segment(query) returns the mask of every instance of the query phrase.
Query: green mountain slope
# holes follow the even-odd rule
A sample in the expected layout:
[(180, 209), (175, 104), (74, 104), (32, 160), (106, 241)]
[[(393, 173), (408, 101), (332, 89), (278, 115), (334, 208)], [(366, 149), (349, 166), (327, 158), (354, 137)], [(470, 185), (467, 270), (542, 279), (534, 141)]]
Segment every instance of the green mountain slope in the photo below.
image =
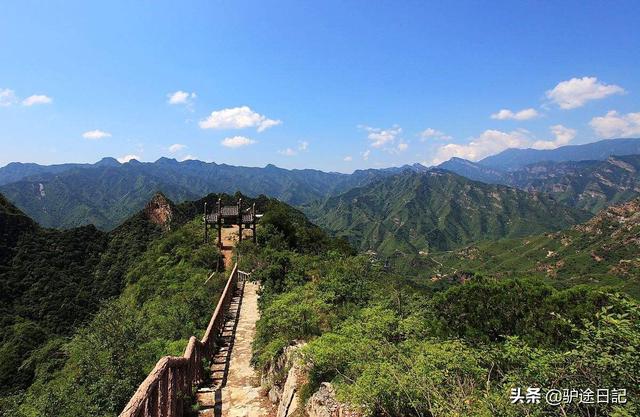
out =
[(15, 248), (17, 243), (23, 234), (31, 232), (37, 228), (36, 224), (27, 216), (7, 200), (4, 196), (0, 194), (0, 265), (6, 264), (13, 256), (15, 252)]
[[(288, 170), (269, 165), (263, 168), (242, 167), (196, 161), (178, 162), (172, 159), (162, 158), (153, 163), (142, 163), (135, 160), (125, 164), (104, 160), (94, 165), (86, 166), (69, 165), (35, 168), (30, 166), (20, 180), (0, 186), (0, 191), (14, 204), (45, 227), (66, 228), (92, 224), (103, 230), (111, 229), (142, 208), (155, 192), (161, 191), (174, 201), (178, 202), (195, 199), (213, 192), (230, 193), (241, 192), (246, 195), (257, 196), (262, 194), (293, 204), (298, 204), (324, 198), (330, 194), (344, 191), (352, 187), (365, 184), (378, 177), (392, 174), (395, 170), (369, 170), (357, 171), (352, 174), (330, 173), (314, 170)], [(15, 179), (20, 177), (13, 165), (7, 178)], [(0, 174), (10, 166), (0, 168)]]
[[(149, 243), (161, 235), (165, 226), (154, 223), (146, 212), (137, 213), (118, 228), (109, 233), (101, 232), (91, 225), (67, 230), (57, 230), (42, 228), (9, 203), (0, 194), (0, 223), (2, 227), (0, 237), (0, 386), (3, 391), (26, 386), (33, 376), (34, 368), (22, 364), (37, 348), (53, 338), (68, 336), (100, 308), (101, 301), (120, 294), (124, 285), (125, 273), (146, 249)], [(173, 206), (163, 195), (157, 195), (152, 201), (153, 205), (164, 204), (166, 208)]]
[(547, 280), (560, 286), (567, 286), (579, 284), (602, 285), (614, 285), (640, 299), (640, 198), (627, 203), (607, 208), (585, 223), (563, 231), (518, 239), (507, 239), (494, 242), (482, 242), (451, 252), (423, 256), (417, 264), (424, 273), (431, 274), (433, 279), (441, 279), (465, 272), (470, 272), (500, 277), (533, 277)]
[(481, 239), (491, 239), (529, 235), (543, 231), (558, 230), (587, 219), (587, 214), (563, 206), (542, 195), (528, 193), (501, 185), (490, 185), (472, 181), (445, 171), (434, 170), (424, 173), (407, 172), (377, 181), (367, 186), (353, 189), (307, 209), (312, 220), (336, 234), (347, 237), (358, 247), (363, 250), (371, 249), (388, 255), (394, 252), (413, 253), (446, 250)]
[(24, 180), (2, 186), (2, 191), (13, 203), (35, 219), (40, 224), (45, 227), (69, 228), (87, 224), (92, 224), (101, 229), (111, 229), (122, 222), (134, 213), (142, 209), (157, 191), (162, 191), (172, 198), (179, 201), (197, 196), (180, 186), (173, 185), (156, 176), (146, 175), (138, 171), (135, 166), (125, 168), (115, 167), (77, 168), (58, 174), (44, 174), (28, 181)]

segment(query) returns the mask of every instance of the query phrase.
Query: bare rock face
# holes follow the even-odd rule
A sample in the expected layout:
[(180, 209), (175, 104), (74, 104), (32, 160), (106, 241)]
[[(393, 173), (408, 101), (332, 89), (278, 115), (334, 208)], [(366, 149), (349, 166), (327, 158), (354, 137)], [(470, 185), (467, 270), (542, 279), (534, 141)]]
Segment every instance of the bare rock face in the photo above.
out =
[(362, 417), (362, 414), (337, 401), (334, 390), (331, 384), (326, 382), (321, 384), (320, 388), (315, 392), (307, 402), (305, 408), (306, 417)]
[(300, 394), (300, 389), (308, 380), (308, 373), (301, 362), (294, 360), (294, 361), (290, 368), (283, 388), (281, 397), (278, 408), (277, 417), (293, 417), (302, 416), (303, 411), (301, 407)]
[(300, 397), (301, 388), (308, 383), (309, 369), (299, 354), (299, 349), (306, 344), (302, 342), (294, 342), (294, 344), (287, 346), (277, 358), (263, 369), (261, 383), (263, 388), (267, 389), (270, 401), (278, 406), (276, 417), (362, 417), (363, 414), (352, 409), (336, 399), (335, 392), (331, 384), (326, 382), (322, 383), (320, 387), (304, 405)]
[(145, 216), (152, 222), (160, 226), (166, 231), (170, 230), (170, 226), (173, 215), (173, 210), (171, 201), (166, 198), (163, 194), (157, 193), (147, 204), (144, 209)]
[(275, 359), (264, 367), (261, 373), (261, 384), (262, 388), (268, 391), (268, 396), (271, 402), (275, 404), (280, 403), (282, 398), (284, 389), (291, 369), (293, 365), (295, 353), (305, 342), (294, 342), (292, 345), (285, 347), (284, 351)]

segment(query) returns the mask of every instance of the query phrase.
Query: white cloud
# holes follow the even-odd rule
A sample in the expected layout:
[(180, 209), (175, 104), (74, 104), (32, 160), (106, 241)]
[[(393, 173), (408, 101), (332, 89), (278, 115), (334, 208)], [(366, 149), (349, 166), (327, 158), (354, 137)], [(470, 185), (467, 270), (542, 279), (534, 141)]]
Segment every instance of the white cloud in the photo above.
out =
[(453, 139), (451, 136), (447, 135), (443, 132), (432, 128), (428, 128), (419, 133), (419, 137), (420, 136), (422, 141), (432, 138), (444, 140), (449, 140)]
[(281, 124), (281, 120), (276, 120), (270, 119), (253, 111), (247, 106), (224, 109), (217, 111), (213, 111), (209, 117), (199, 122), (200, 129), (241, 129), (255, 127), (259, 133), (271, 127)]
[(397, 147), (398, 151), (402, 152), (403, 151), (404, 151), (409, 148), (407, 147), (410, 146), (406, 143), (399, 143)]
[(45, 95), (32, 95), (22, 101), (22, 105), (27, 106), (29, 106), (41, 104), (48, 104), (52, 103), (53, 99)]
[(194, 100), (197, 96), (195, 92), (187, 93), (189, 92), (181, 91), (180, 90), (175, 92), (167, 94), (167, 98), (168, 98), (167, 102), (172, 105), (179, 104), (192, 104)]
[(482, 134), (477, 137), (472, 139), (468, 144), (460, 144), (450, 143), (439, 147), (431, 164), (438, 164), (447, 160), (453, 157), (457, 157), (475, 161), (479, 160), (489, 155), (497, 153), (508, 148), (523, 147), (529, 143), (529, 132), (525, 130), (518, 130), (507, 133), (497, 130), (485, 130)]
[(306, 141), (300, 141), (298, 145), (298, 150), (303, 151), (307, 151), (308, 149), (309, 143)]
[(0, 89), (0, 106), (7, 107), (12, 105), (16, 103), (17, 102), (17, 98), (14, 91), (10, 89)]
[(555, 138), (554, 140), (538, 140), (533, 143), (532, 148), (537, 149), (554, 149), (558, 147), (566, 145), (574, 139), (576, 135), (576, 130), (560, 125), (555, 125), (550, 127), (551, 132)]
[(280, 120), (276, 120), (264, 118), (264, 116), (261, 116), (264, 120), (259, 123), (257, 129), (258, 132), (262, 132), (270, 128), (281, 124), (283, 122)]
[(402, 129), (397, 125), (393, 125), (391, 128), (387, 129), (376, 128), (363, 125), (357, 126), (368, 133), (367, 138), (372, 141), (371, 146), (377, 148), (384, 146), (386, 144), (394, 142), (398, 135), (402, 134)]
[(221, 145), (231, 148), (237, 148), (250, 145), (256, 143), (256, 141), (246, 137), (242, 136), (234, 136), (232, 137), (227, 137), (221, 141)]
[(526, 120), (538, 117), (539, 113), (535, 109), (531, 108), (527, 108), (516, 112), (514, 112), (508, 109), (503, 109), (498, 112), (491, 115), (491, 119), (504, 120), (512, 119), (515, 120)]
[(363, 160), (367, 161), (369, 158), (371, 151), (372, 150), (367, 150), (362, 154)]
[(186, 148), (187, 146), (183, 144), (176, 143), (168, 147), (169, 152), (171, 153), (175, 153)]
[(108, 132), (102, 131), (103, 130), (95, 129), (97, 130), (93, 130), (85, 132), (81, 135), (86, 139), (95, 140), (113, 136)]
[(121, 163), (126, 163), (134, 159), (139, 161), (140, 159), (140, 157), (134, 154), (129, 154), (116, 159)]
[(278, 153), (285, 156), (293, 156), (297, 155), (297, 151), (291, 148), (287, 148), (283, 150), (279, 150)]
[[(14, 91), (10, 89), (0, 89), (0, 106), (6, 107), (11, 106), (18, 103), (19, 99), (16, 95)], [(35, 94), (37, 95), (32, 95), (22, 100), (21, 105), (29, 107), (34, 105), (43, 104), (48, 104), (52, 102), (52, 98), (45, 95), (39, 95)]]
[(352, 156), (345, 156), (343, 160), (346, 162), (351, 162), (353, 160)]
[(605, 116), (595, 117), (591, 120), (589, 124), (600, 137), (604, 138), (627, 137), (640, 136), (640, 112), (623, 114), (620, 114), (616, 111), (611, 110)]
[(181, 163), (183, 161), (191, 160), (195, 160), (198, 159), (194, 156), (189, 154), (190, 155), (187, 155), (180, 159)]
[(622, 94), (626, 92), (622, 87), (612, 84), (605, 84), (598, 81), (596, 77), (584, 77), (580, 78), (573, 78), (569, 80), (558, 83), (553, 89), (546, 92), (547, 98), (556, 103), (561, 109), (571, 109), (581, 107), (589, 101), (594, 100), (601, 99), (614, 94)]

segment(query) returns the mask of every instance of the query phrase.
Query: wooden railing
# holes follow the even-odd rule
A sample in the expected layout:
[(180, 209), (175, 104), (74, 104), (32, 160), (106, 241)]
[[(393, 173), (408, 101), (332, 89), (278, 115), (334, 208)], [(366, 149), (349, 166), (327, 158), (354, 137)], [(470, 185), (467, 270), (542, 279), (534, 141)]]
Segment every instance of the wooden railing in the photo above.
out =
[(119, 417), (183, 417), (184, 399), (191, 396), (193, 387), (201, 383), (204, 378), (204, 360), (211, 360), (217, 348), (216, 344), (225, 321), (224, 316), (232, 299), (239, 282), (245, 278), (246, 274), (238, 270), (236, 263), (227, 282), (202, 339), (198, 340), (193, 335), (190, 339), (182, 357), (166, 356), (160, 359), (152, 371), (141, 384), (122, 412)]

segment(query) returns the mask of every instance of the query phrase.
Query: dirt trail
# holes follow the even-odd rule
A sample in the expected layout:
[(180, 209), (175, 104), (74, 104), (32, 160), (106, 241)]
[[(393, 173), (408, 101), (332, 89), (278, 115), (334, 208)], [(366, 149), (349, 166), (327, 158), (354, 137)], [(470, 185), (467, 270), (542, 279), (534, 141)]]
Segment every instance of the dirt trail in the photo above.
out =
[(230, 270), (233, 265), (233, 249), (238, 239), (238, 234), (236, 228), (222, 228), (222, 247), (221, 252), (224, 258), (224, 264), (226, 270)]
[[(223, 227), (221, 235), (222, 235), (222, 247), (221, 252), (224, 258), (225, 269), (230, 270), (233, 266), (233, 249), (238, 241), (238, 227)], [(243, 229), (243, 238), (251, 239), (252, 233), (250, 229)]]

